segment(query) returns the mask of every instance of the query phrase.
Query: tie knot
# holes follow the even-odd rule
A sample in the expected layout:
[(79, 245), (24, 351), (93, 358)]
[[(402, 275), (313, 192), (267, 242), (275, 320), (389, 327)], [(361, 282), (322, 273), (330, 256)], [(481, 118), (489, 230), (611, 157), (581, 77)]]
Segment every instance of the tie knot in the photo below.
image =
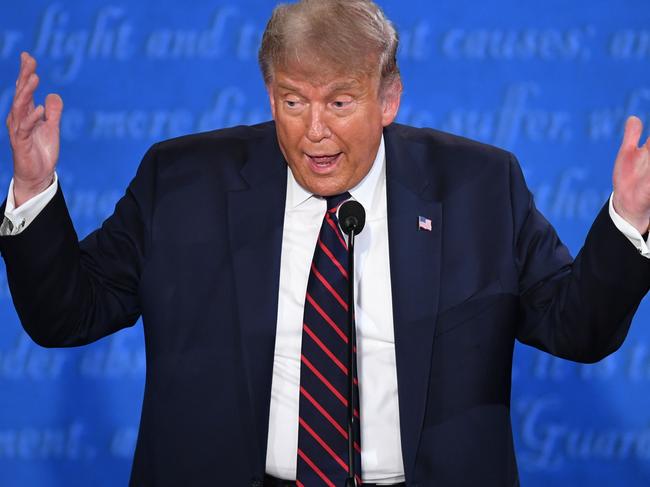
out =
[(338, 207), (342, 203), (351, 198), (350, 192), (343, 193), (326, 197), (327, 205), (327, 210), (331, 210)]

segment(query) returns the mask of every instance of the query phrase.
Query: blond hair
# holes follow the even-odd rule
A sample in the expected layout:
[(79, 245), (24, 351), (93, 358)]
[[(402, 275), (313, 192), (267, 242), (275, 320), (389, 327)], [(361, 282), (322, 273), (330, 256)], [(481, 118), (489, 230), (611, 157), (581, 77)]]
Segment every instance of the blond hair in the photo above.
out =
[(371, 0), (302, 0), (292, 4), (281, 4), (276, 7), (265, 29), (258, 57), (265, 84), (272, 83), (274, 69), (300, 68), (325, 76), (333, 74), (350, 73), (373, 74), (378, 71), (382, 90), (401, 81), (396, 59), (398, 38), (396, 30), (380, 8)]

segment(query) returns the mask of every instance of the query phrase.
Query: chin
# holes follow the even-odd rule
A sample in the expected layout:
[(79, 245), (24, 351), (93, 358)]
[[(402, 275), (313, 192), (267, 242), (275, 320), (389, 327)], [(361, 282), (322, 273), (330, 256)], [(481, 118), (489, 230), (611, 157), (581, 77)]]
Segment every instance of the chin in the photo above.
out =
[(335, 183), (329, 183), (318, 182), (313, 184), (308, 184), (304, 186), (307, 190), (317, 195), (326, 197), (342, 193), (348, 190), (343, 185)]

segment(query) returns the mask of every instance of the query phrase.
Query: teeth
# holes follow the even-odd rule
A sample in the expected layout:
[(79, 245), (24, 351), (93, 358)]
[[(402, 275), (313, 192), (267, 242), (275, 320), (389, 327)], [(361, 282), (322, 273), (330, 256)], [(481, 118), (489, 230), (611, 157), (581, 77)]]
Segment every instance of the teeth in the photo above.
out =
[(332, 163), (337, 157), (337, 155), (332, 155), (328, 156), (309, 156), (314, 162), (320, 165), (327, 165)]

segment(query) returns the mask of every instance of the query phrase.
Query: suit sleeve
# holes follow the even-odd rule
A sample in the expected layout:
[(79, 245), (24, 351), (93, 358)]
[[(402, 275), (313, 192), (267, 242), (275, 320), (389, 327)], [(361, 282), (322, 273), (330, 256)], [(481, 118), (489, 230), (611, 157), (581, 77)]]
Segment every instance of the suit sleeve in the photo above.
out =
[(521, 341), (560, 357), (582, 362), (595, 362), (616, 351), (625, 339), (634, 313), (650, 286), (650, 260), (645, 258), (616, 227), (609, 216), (607, 204), (602, 208), (591, 227), (581, 250), (573, 261), (550, 224), (535, 207), (532, 195), (527, 188), (517, 162), (512, 157), (510, 166), (511, 180), (511, 196), (515, 237), (513, 244), (519, 277), (520, 305), (520, 320), (516, 337)]
[(14, 304), (23, 327), (35, 342), (45, 347), (63, 347), (87, 344), (136, 322), (140, 315), (138, 287), (149, 239), (149, 224), (155, 187), (154, 173), (155, 145), (145, 156), (136, 176), (116, 206), (113, 214), (95, 231), (79, 242), (66, 206), (60, 184), (54, 197), (26, 230), (17, 235), (0, 237), (0, 251), (5, 261), (9, 284)]

